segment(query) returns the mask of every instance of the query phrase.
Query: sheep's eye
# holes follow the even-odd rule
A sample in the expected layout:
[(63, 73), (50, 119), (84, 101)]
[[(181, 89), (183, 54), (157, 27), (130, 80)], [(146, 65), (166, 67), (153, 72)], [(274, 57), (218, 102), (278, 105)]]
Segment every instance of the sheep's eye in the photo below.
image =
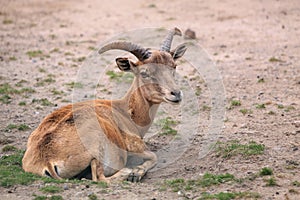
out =
[(150, 76), (149, 75), (146, 71), (141, 71), (140, 74), (142, 77), (142, 78), (146, 78)]

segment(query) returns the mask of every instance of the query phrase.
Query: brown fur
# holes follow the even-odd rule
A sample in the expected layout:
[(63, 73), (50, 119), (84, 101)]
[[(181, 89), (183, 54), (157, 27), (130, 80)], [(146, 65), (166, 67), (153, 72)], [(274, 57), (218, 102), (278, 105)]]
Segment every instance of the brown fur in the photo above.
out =
[[(157, 159), (154, 153), (147, 151), (146, 146), (142, 139), (148, 129), (153, 121), (158, 105), (165, 100), (165, 96), (171, 95), (171, 91), (176, 88), (173, 78), (172, 71), (167, 67), (171, 67), (174, 71), (176, 66), (170, 54), (165, 52), (153, 51), (151, 57), (143, 62), (131, 63), (131, 70), (136, 76), (136, 77), (130, 89), (123, 99), (111, 101), (107, 100), (96, 100), (76, 103), (65, 106), (53, 112), (45, 118), (38, 127), (30, 136), (27, 145), (27, 149), (23, 158), (23, 169), (28, 172), (36, 173), (42, 176), (47, 175), (57, 179), (64, 178), (71, 178), (83, 172), (87, 167), (91, 167), (92, 178), (94, 181), (101, 180), (108, 181), (112, 180), (125, 179), (133, 173), (141, 177), (151, 168), (156, 164)], [(146, 160), (143, 164), (132, 170), (125, 168), (127, 160), (127, 152), (134, 153)], [(149, 77), (155, 76), (155, 82), (147, 79), (142, 79), (139, 73), (142, 68), (147, 68), (150, 74)], [(142, 66), (150, 63), (162, 64), (165, 66)]]

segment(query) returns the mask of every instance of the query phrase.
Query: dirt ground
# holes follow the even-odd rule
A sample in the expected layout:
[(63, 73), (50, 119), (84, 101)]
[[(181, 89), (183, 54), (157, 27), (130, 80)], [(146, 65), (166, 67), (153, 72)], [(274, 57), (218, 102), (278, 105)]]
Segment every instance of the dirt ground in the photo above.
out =
[[(213, 152), (198, 160), (199, 146), (201, 139), (201, 132), (205, 132), (206, 124), (209, 120), (209, 109), (200, 109), (201, 120), (198, 139), (192, 142), (188, 151), (177, 161), (166, 168), (148, 173), (141, 183), (126, 186), (112, 185), (109, 192), (103, 193), (101, 188), (95, 186), (87, 188), (81, 185), (71, 187), (60, 194), (65, 199), (88, 199), (88, 195), (92, 193), (97, 195), (99, 199), (197, 199), (199, 194), (193, 192), (185, 194), (159, 189), (159, 184), (166, 179), (182, 178), (187, 179), (196, 178), (207, 172), (216, 174), (229, 173), (237, 177), (244, 177), (265, 167), (272, 167), (277, 186), (267, 187), (262, 177), (242, 184), (216, 185), (206, 190), (212, 193), (234, 191), (238, 192), (247, 191), (260, 193), (262, 199), (300, 199), (300, 188), (291, 184), (296, 181), (300, 182), (300, 48), (300, 3), (296, 0), (282, 1), (278, 0), (254, 1), (221, 0), (159, 1), (126, 1), (109, 0), (97, 1), (87, 0), (59, 1), (17, 0), (10, 1), (0, 0), (0, 84), (8, 83), (12, 86), (19, 85), (34, 88), (35, 93), (15, 94), (5, 103), (1, 100), (0, 131), (1, 141), (10, 141), (10, 144), (22, 149), (26, 148), (27, 138), (45, 116), (54, 110), (73, 101), (71, 83), (76, 81), (76, 75), (86, 56), (102, 42), (122, 32), (135, 29), (151, 27), (169, 29), (176, 26), (183, 30), (189, 28), (195, 31), (199, 45), (203, 47), (221, 72), (226, 93), (226, 115), (220, 141), (238, 140), (245, 143), (252, 141), (265, 145), (264, 154), (247, 158), (236, 156), (225, 159)], [(0, 199), (33, 199), (32, 193), (40, 194), (41, 182), (27, 186), (15, 186), (11, 188), (0, 188)], [(205, 83), (201, 83), (200, 105), (210, 105), (211, 98)], [(31, 129), (23, 131), (15, 129), (6, 132), (8, 124), (27, 124)], [(242, 105), (229, 109), (231, 100), (239, 100)], [(149, 141), (150, 146), (163, 145), (158, 136), (154, 141)], [(42, 103), (38, 99), (49, 99), (52, 104)], [(38, 56), (30, 55), (30, 51), (40, 51)], [(240, 110), (248, 111), (244, 115)], [(197, 86), (197, 78), (193, 82)], [(0, 143), (1, 148), (5, 145)]]

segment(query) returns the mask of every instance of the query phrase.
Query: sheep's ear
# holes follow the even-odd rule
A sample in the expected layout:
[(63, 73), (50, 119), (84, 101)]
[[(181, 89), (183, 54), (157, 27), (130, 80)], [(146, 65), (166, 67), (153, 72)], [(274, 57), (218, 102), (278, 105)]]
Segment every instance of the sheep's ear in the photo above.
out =
[(120, 58), (116, 58), (116, 62), (118, 67), (121, 71), (132, 71), (135, 66), (136, 68), (136, 65), (131, 61), (127, 58), (119, 57)]
[(174, 60), (176, 60), (181, 57), (183, 56), (187, 49), (188, 48), (184, 45), (186, 44), (182, 44), (178, 46), (176, 48), (170, 52)]

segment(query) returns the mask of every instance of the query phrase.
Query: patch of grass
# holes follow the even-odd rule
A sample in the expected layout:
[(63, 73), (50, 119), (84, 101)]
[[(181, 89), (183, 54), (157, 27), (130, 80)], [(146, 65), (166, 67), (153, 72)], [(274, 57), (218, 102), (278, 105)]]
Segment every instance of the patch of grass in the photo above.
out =
[(111, 80), (121, 80), (119, 79), (123, 76), (124, 72), (117, 72), (109, 70), (109, 71), (106, 72), (106, 76), (107, 74)]
[(20, 92), (16, 89), (12, 87), (9, 83), (3, 83), (5, 84), (0, 84), (0, 94), (19, 94)]
[(38, 103), (43, 106), (53, 106), (55, 105), (46, 98), (41, 98), (43, 99), (34, 99), (33, 98), (32, 103)]
[(21, 124), (18, 126), (18, 130), (23, 131), (29, 130), (31, 128), (27, 125), (25, 124)]
[(14, 130), (12, 129), (17, 129), (21, 131), (25, 131), (30, 129), (30, 127), (28, 125), (24, 124), (20, 124), (18, 125), (14, 124), (11, 124), (7, 125), (7, 126), (5, 130), (5, 131)]
[(101, 187), (102, 188), (108, 188), (108, 184), (106, 182), (102, 181), (93, 181), (90, 183)]
[(61, 89), (60, 91), (55, 89), (54, 87), (51, 91), (53, 95), (63, 95), (64, 93)]
[(54, 34), (50, 34), (49, 37), (53, 40), (57, 38), (58, 37)]
[(58, 53), (59, 52), (59, 48), (55, 48), (51, 50), (50, 53)]
[(196, 87), (195, 95), (198, 96), (200, 96), (202, 91), (201, 87)]
[(270, 178), (265, 180), (266, 184), (266, 186), (273, 187), (274, 186), (278, 186), (278, 185), (275, 178), (273, 177)]
[(248, 114), (252, 114), (253, 113), (252, 110), (248, 109), (240, 109), (239, 112), (240, 112), (244, 115)]
[(65, 85), (70, 87), (71, 89), (78, 88), (83, 88), (83, 84), (79, 82), (69, 82), (71, 83), (66, 83)]
[(261, 177), (262, 176), (266, 176), (271, 175), (273, 174), (273, 170), (271, 168), (265, 167), (261, 169), (259, 173)]
[(149, 3), (148, 8), (156, 8), (156, 5), (154, 4), (150, 4)]
[(275, 115), (277, 114), (273, 111), (269, 111), (268, 114), (271, 115)]
[(0, 158), (0, 186), (5, 187), (9, 187), (17, 184), (26, 185), (30, 184), (39, 178), (37, 176), (30, 173), (25, 173), (22, 169), (21, 165), (22, 166), (21, 162), (23, 155), (24, 151), (17, 150), (14, 154), (10, 155), (5, 155)]
[(7, 104), (11, 103), (11, 97), (9, 95), (5, 94), (3, 95), (1, 95), (0, 98), (0, 102), (4, 103), (2, 104)]
[(166, 180), (165, 183), (167, 186), (171, 187), (173, 192), (178, 192), (180, 189), (185, 187), (186, 185), (186, 183), (184, 179), (178, 178), (180, 179)]
[(43, 68), (39, 67), (38, 70), (38, 71), (42, 73), (46, 73), (47, 71)]
[(211, 107), (206, 105), (203, 105), (202, 108), (203, 111), (210, 111), (211, 109)]
[(46, 186), (42, 188), (40, 188), (40, 191), (46, 193), (58, 193), (63, 191), (64, 190), (60, 187), (52, 185), (48, 185), (50, 186)]
[(229, 158), (233, 156), (239, 155), (246, 156), (259, 155), (264, 153), (264, 150), (265, 148), (263, 144), (259, 144), (254, 141), (251, 141), (247, 144), (242, 144), (238, 141), (237, 140), (233, 140), (225, 143), (223, 142), (218, 142), (217, 141), (215, 150), (218, 156), (222, 156), (224, 158)]
[(74, 56), (74, 54), (70, 52), (65, 52), (64, 55), (67, 56)]
[(217, 175), (208, 173), (205, 173), (203, 177), (199, 183), (202, 187), (208, 187), (213, 185), (217, 185), (223, 183), (228, 182), (232, 181), (231, 182), (236, 180), (234, 176), (231, 174), (225, 173), (227, 174), (221, 174)]
[(43, 79), (36, 79), (37, 81), (38, 82), (34, 85), (39, 87), (40, 86), (44, 86), (49, 84), (52, 83), (53, 83), (57, 81), (53, 78), (55, 76), (51, 74), (49, 74), (48, 73), (47, 78)]
[(83, 56), (84, 57), (75, 58), (74, 57), (73, 62), (82, 62), (87, 58)]
[(32, 88), (26, 87), (21, 89), (18, 91), (21, 93), (35, 93), (36, 91)]
[(26, 102), (24, 101), (22, 101), (17, 104), (20, 106), (26, 106)]
[(53, 195), (55, 196), (51, 196), (50, 199), (51, 200), (63, 200), (63, 197), (60, 195)]
[(165, 21), (172, 21), (177, 19), (174, 17), (170, 17), (165, 19), (167, 20)]
[(47, 196), (35, 196), (33, 200), (47, 200)]
[(8, 58), (10, 59), (8, 60), (12, 61), (16, 61), (18, 59), (14, 56), (12, 56)]
[(241, 106), (241, 104), (240, 100), (231, 100), (230, 105), (228, 109), (233, 109), (235, 107)]
[(260, 83), (265, 83), (265, 79), (263, 78), (259, 78), (257, 82)]
[(88, 198), (91, 200), (97, 200), (98, 198), (95, 194), (91, 194), (87, 196), (89, 197)]
[(292, 186), (300, 187), (300, 182), (298, 181), (293, 181), (292, 184)]
[(40, 50), (36, 50), (32, 51), (27, 51), (26, 53), (30, 58), (43, 57), (44, 55), (42, 51)]
[(281, 104), (277, 104), (277, 108), (279, 109), (283, 109), (284, 107), (285, 106)]
[(8, 19), (4, 19), (2, 22), (2, 23), (7, 25), (8, 24), (12, 24), (14, 22), (12, 20)]
[(16, 124), (9, 124), (8, 126), (7, 124), (6, 130), (10, 130), (15, 129), (18, 127)]
[[(43, 182), (46, 183), (54, 183), (58, 184), (62, 183), (83, 184), (87, 185), (92, 184), (91, 181), (77, 180), (79, 179), (65, 180), (66, 179), (59, 180), (47, 177), (43, 177), (30, 173), (25, 172), (22, 168), (22, 160), (24, 153), (24, 151), (18, 149), (14, 149), (13, 154), (9, 155), (4, 155), (0, 157), (0, 186), (5, 187), (9, 187), (20, 184), (21, 185), (28, 185), (38, 180)], [(51, 187), (46, 189), (42, 189), (48, 192), (55, 191), (59, 190), (56, 188)], [(53, 196), (49, 199), (62, 199), (62, 198)], [(6, 147), (10, 149), (12, 148), (10, 147)], [(60, 187), (59, 189), (62, 190)]]
[(15, 146), (9, 145), (7, 145), (2, 148), (2, 152), (16, 151), (17, 151), (17, 148)]
[(202, 193), (202, 196), (198, 199), (201, 200), (208, 200), (212, 199), (223, 200), (239, 199), (257, 199), (261, 197), (258, 193), (246, 192), (221, 192), (216, 194)]
[(295, 107), (294, 107), (290, 105), (291, 106), (287, 106), (284, 110), (286, 112), (290, 112), (291, 110), (295, 110)]
[(88, 50), (94, 51), (98, 48), (92, 47), (94, 46), (90, 46), (89, 45)]
[(123, 82), (130, 83), (133, 81), (134, 77), (135, 76), (131, 73), (121, 72), (123, 71), (118, 72), (112, 71), (110, 70), (106, 72), (106, 74), (111, 80), (115, 80), (119, 82)]
[(196, 191), (201, 187), (209, 187), (215, 185), (217, 185), (230, 182), (235, 182), (239, 180), (232, 175), (227, 173), (225, 174), (215, 174), (205, 173), (203, 176), (198, 179), (194, 180), (193, 179), (189, 180), (185, 180), (181, 178), (178, 179), (168, 180), (165, 181), (162, 187), (163, 188), (165, 189), (166, 187), (171, 188), (173, 192), (184, 191)]
[(300, 193), (296, 190), (294, 189), (293, 189), (289, 189), (289, 193), (298, 194)]
[(50, 197), (46, 196), (36, 196), (36, 194), (34, 200), (63, 200), (63, 197), (60, 195), (54, 195)]
[(275, 57), (271, 57), (269, 60), (269, 62), (284, 62), (284, 61)]
[(258, 109), (265, 109), (266, 107), (264, 103), (260, 104), (257, 104), (255, 107)]
[(170, 117), (166, 117), (166, 118), (159, 120), (158, 124), (161, 126), (161, 133), (159, 134), (164, 135), (175, 135), (177, 134), (177, 130), (173, 129), (173, 125), (174, 126), (178, 124), (178, 122), (174, 120)]
[(21, 79), (23, 80), (18, 81), (15, 85), (17, 87), (22, 87), (24, 83), (28, 83), (28, 81)]

